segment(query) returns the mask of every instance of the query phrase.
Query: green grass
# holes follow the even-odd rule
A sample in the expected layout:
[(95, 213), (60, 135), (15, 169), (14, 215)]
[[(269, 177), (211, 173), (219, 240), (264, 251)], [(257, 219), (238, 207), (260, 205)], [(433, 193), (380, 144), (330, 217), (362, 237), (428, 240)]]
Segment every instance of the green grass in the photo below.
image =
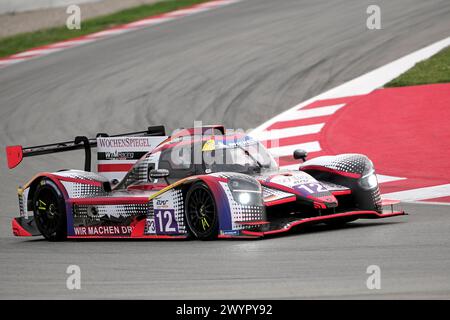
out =
[(165, 13), (196, 4), (206, 2), (211, 0), (168, 0), (147, 5), (143, 5), (117, 12), (112, 14), (81, 21), (81, 30), (69, 30), (64, 26), (51, 28), (27, 33), (23, 33), (0, 39), (0, 57), (4, 57), (36, 47), (85, 35), (100, 31), (115, 26), (131, 22), (154, 15)]
[(450, 83), (450, 47), (447, 48), (428, 59), (415, 65), (414, 67), (387, 84), (384, 87), (397, 87), (441, 83)]

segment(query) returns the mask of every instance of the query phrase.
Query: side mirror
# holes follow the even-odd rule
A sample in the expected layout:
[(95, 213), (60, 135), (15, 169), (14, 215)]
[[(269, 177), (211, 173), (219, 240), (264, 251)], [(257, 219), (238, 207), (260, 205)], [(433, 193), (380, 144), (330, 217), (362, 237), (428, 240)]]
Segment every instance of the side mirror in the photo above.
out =
[(169, 176), (169, 170), (165, 169), (153, 169), (149, 171), (149, 176), (154, 179), (163, 178), (165, 178)]
[(293, 154), (294, 159), (298, 160), (301, 159), (304, 161), (302, 162), (306, 161), (307, 155), (308, 155), (307, 151), (306, 151), (302, 149), (298, 149), (294, 151)]

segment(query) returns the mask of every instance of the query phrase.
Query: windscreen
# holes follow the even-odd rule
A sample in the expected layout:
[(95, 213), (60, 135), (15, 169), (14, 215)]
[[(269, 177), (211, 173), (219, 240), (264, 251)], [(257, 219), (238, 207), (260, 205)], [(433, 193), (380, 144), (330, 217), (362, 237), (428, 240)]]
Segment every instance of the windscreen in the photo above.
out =
[(206, 173), (227, 171), (246, 173), (258, 173), (262, 171), (268, 171), (277, 170), (277, 164), (273, 158), (262, 144), (254, 140), (241, 142), (241, 141), (226, 144), (218, 142), (213, 150), (204, 151), (203, 156), (204, 168)]

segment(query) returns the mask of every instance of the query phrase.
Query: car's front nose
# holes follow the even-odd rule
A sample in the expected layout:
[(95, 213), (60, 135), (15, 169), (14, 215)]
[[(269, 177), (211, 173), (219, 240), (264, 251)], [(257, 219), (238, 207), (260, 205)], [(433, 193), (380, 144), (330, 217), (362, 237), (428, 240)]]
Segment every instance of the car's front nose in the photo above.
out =
[(307, 206), (313, 206), (314, 208), (323, 209), (336, 207), (338, 203), (337, 200), (331, 192), (321, 183), (308, 174), (303, 172), (283, 172), (269, 177), (260, 181), (264, 188), (263, 198), (266, 206), (270, 206), (276, 204), (291, 202), (296, 201)]

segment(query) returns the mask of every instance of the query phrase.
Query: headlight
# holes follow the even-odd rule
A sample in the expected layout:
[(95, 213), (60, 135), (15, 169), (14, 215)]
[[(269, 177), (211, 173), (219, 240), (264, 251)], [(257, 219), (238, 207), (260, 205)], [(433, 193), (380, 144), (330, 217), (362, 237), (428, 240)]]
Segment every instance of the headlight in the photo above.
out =
[(359, 182), (360, 186), (364, 189), (368, 189), (366, 190), (372, 189), (378, 186), (378, 182), (375, 173), (371, 173), (361, 178)]
[(234, 200), (242, 205), (247, 205), (262, 206), (262, 196), (261, 185), (255, 180), (248, 178), (249, 179), (241, 178), (230, 178), (228, 182), (229, 187), (233, 196)]
[(239, 202), (244, 205), (248, 205), (250, 203), (251, 199), (251, 194), (247, 192), (240, 192), (238, 196)]

